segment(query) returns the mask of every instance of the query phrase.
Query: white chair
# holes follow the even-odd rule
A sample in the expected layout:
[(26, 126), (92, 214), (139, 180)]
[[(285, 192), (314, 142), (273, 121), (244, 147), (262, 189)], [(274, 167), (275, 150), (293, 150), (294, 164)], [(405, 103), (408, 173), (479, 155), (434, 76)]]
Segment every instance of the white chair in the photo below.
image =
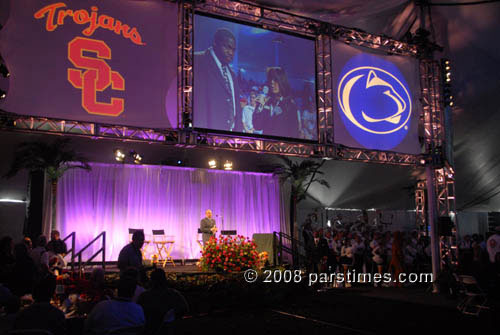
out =
[(476, 280), (473, 276), (465, 275), (459, 275), (458, 279), (461, 290), (464, 296), (457, 306), (457, 308), (461, 313), (469, 315), (473, 315), (478, 316), (482, 309), (489, 309), (486, 305), (487, 300), (487, 296), (482, 290)]

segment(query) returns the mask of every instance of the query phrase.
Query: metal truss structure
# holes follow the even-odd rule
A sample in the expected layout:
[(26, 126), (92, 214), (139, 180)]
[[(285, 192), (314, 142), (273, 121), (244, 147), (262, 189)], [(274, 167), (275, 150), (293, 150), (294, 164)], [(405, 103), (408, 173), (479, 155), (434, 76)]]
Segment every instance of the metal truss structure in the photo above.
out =
[(440, 245), (440, 251), (442, 259), (445, 258), (452, 264), (456, 264), (458, 259), (457, 234), (457, 223), (455, 199), (454, 171), (445, 160), (443, 149), (445, 145), (446, 137), (444, 118), (444, 101), (442, 95), (442, 71), (440, 63), (434, 60), (424, 59), (420, 61), (421, 97), (422, 109), (421, 122), (424, 132), (423, 137), (425, 145), (425, 150), (427, 154), (426, 160), (426, 164), (431, 164), (434, 168), (433, 185), (435, 185), (437, 216), (449, 216), (453, 222), (452, 237), (446, 238), (446, 243)]
[[(353, 161), (415, 166), (419, 163), (420, 156), (415, 155), (365, 149), (351, 148), (333, 143), (333, 107), (331, 40), (332, 38), (348, 43), (406, 56), (417, 56), (417, 46), (388, 38), (322, 22), (307, 18), (243, 2), (224, 0), (206, 0), (204, 1), (178, 1), (178, 112), (177, 129), (148, 129), (37, 117), (25, 116), (8, 116), (15, 126), (8, 129), (119, 139), (131, 141), (142, 141), (181, 145), (257, 152)], [(295, 142), (291, 140), (281, 140), (245, 137), (193, 130), (193, 21), (195, 11), (217, 15), (259, 25), (266, 29), (294, 33), (315, 38), (316, 46), (318, 121), (319, 138), (318, 142)], [(423, 59), (420, 66), (423, 110), (422, 122), (425, 130), (426, 153), (435, 154), (442, 147), (444, 138), (442, 109), (439, 102), (439, 63)]]
[(420, 64), (421, 106), (422, 104), (421, 124), (423, 125), (424, 133), (425, 151), (430, 154), (439, 154), (441, 150), (445, 138), (444, 127), (444, 110), (441, 98), (440, 72), (441, 73), (439, 62), (432, 60), (422, 59)]
[[(178, 41), (179, 63), (179, 128), (189, 133), (190, 143), (184, 143), (192, 146), (241, 150), (309, 157), (321, 157), (327, 159), (332, 159), (402, 165), (417, 165), (419, 156), (409, 154), (363, 149), (351, 148), (333, 144), (333, 103), (331, 43), (332, 37), (342, 41), (377, 49), (392, 53), (410, 56), (416, 56), (416, 47), (403, 42), (338, 26), (334, 26), (311, 19), (242, 2), (225, 0), (208, 0), (199, 2), (193, 1), (180, 1), (179, 6), (179, 37)], [(317, 76), (316, 88), (317, 92), (319, 141), (312, 143), (299, 143), (292, 140), (281, 141), (269, 139), (235, 137), (235, 136), (192, 130), (193, 110), (192, 92), (193, 64), (193, 16), (195, 12), (210, 14), (259, 25), (266, 29), (299, 34), (315, 38)]]
[(416, 217), (416, 221), (417, 227), (421, 233), (428, 236), (428, 222), (426, 219), (426, 198), (425, 194), (426, 190), (426, 185), (425, 181), (418, 181), (416, 185), (415, 193)]
[(95, 139), (110, 139), (154, 143), (158, 143), (179, 144), (179, 136), (178, 131), (172, 130), (160, 130), (102, 124), (88, 122), (65, 120), (32, 116), (25, 116), (10, 114), (1, 114), (0, 119), (0, 129), (28, 132), (44, 133), (49, 134), (69, 135), (85, 137), (89, 137)]
[[(425, 54), (415, 45), (349, 28), (330, 24), (245, 2), (225, 0), (183, 1), (178, 2), (178, 52), (177, 56), (178, 116), (177, 129), (149, 129), (56, 119), (34, 116), (23, 116), (11, 114), (0, 115), (0, 128), (10, 130), (64, 135), (68, 134), (86, 137), (155, 143), (179, 146), (243, 151), (284, 155), (410, 166), (418, 166), (423, 161), (434, 166), (438, 213), (443, 216), (455, 212), (454, 173), (450, 167), (444, 167), (442, 149), (446, 143), (443, 104), (441, 96), (440, 63), (431, 59), (420, 59), (420, 76), (422, 113), (421, 117), (422, 135), (425, 151), (423, 156), (365, 149), (350, 148), (334, 143), (334, 136), (331, 44), (333, 39), (350, 44), (408, 57), (420, 57)], [(193, 25), (195, 12), (210, 14), (253, 24), (269, 30), (298, 34), (315, 39), (316, 57), (316, 90), (318, 109), (318, 122), (319, 140), (314, 142), (247, 137), (193, 129)], [(416, 202), (417, 224), (423, 229), (427, 229), (425, 182), (418, 182), (416, 190)], [(456, 237), (449, 242), (456, 252)]]
[(332, 25), (331, 28), (331, 34), (332, 38), (342, 41), (346, 43), (378, 50), (392, 54), (407, 56), (417, 56), (417, 47), (414, 45), (392, 39), (385, 36), (370, 34), (363, 31), (345, 27)]
[(193, 27), (193, 20), (192, 5), (188, 3), (180, 3), (178, 7), (178, 49), (177, 64), (178, 70), (177, 77), (178, 83), (177, 87), (178, 91), (178, 123), (177, 125), (179, 129), (192, 127), (193, 99)]
[(317, 92), (318, 114), (318, 128), (320, 143), (323, 143), (327, 145), (334, 143), (333, 118), (332, 93), (332, 75), (331, 42), (331, 38), (325, 34), (320, 34), (316, 40), (316, 53), (317, 75)]
[(457, 221), (456, 210), (455, 187), (453, 170), (449, 167), (443, 167), (443, 168), (435, 170), (435, 179), (437, 207), (438, 215), (441, 217), (450, 217), (453, 223), (452, 232), (452, 236), (445, 237), (445, 243), (441, 245), (440, 251), (441, 255), (441, 259), (445, 259), (452, 264), (456, 266), (458, 263), (458, 242)]

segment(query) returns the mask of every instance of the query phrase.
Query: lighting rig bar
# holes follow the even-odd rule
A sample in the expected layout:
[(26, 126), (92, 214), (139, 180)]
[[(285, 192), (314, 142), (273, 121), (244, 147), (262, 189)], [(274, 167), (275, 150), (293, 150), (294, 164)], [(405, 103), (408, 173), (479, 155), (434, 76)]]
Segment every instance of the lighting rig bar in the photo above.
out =
[(42, 117), (1, 114), (0, 129), (12, 131), (86, 137), (94, 139), (109, 139), (125, 141), (132, 141), (172, 145), (183, 147), (219, 149), (286, 155), (300, 157), (309, 157), (399, 165), (416, 165), (420, 156), (406, 154), (360, 149), (331, 145), (323, 145), (316, 143), (293, 143), (267, 139), (242, 138), (204, 132), (168, 129), (150, 129), (102, 124), (69, 120), (55, 119)]
[(392, 39), (388, 37), (367, 33), (363, 31), (341, 26), (331, 25), (331, 34), (332, 38), (342, 41), (348, 44), (352, 44), (378, 50), (392, 54), (404, 55), (405, 56), (417, 56), (417, 46), (415, 45)]
[(367, 162), (387, 164), (401, 165), (410, 166), (415, 166), (418, 164), (419, 156), (394, 152), (363, 149), (351, 148), (337, 145), (337, 150), (336, 159), (348, 161)]
[(308, 35), (312, 37), (316, 36), (320, 25), (319, 21), (312, 19), (288, 13), (278, 10), (268, 8), (244, 2), (225, 0), (206, 0), (195, 3), (195, 10), (225, 16), (231, 18), (237, 18), (238, 20), (260, 25), (265, 29), (278, 30), (282, 30), (299, 33), (304, 35)]
[(124, 126), (101, 124), (87, 122), (57, 119), (32, 116), (9, 115), (3, 114), (0, 123), (0, 129), (19, 131), (23, 131), (63, 135), (64, 134), (95, 138), (102, 138), (155, 143), (165, 143), (178, 144), (178, 131), (148, 129)]

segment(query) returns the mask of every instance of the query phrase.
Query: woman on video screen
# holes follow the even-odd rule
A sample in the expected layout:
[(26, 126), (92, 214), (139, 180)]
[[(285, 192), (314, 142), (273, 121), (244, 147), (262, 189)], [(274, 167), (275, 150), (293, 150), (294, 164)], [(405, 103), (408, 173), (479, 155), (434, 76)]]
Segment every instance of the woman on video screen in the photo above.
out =
[(254, 125), (256, 129), (262, 129), (264, 134), (285, 137), (300, 138), (297, 107), (291, 95), (291, 88), (284, 70), (279, 67), (271, 67), (267, 69), (267, 83), (270, 85), (269, 96), (265, 104), (267, 108), (261, 108), (262, 112), (254, 114)]

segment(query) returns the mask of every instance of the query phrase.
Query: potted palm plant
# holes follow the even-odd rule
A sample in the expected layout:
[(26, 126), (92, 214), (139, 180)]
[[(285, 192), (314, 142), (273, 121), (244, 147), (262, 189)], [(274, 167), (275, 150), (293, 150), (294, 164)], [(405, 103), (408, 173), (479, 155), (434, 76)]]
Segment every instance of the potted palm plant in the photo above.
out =
[(325, 174), (320, 169), (325, 161), (318, 162), (314, 160), (293, 161), (287, 157), (281, 157), (284, 162), (278, 174), (279, 174), (283, 181), (289, 181), (291, 184), (290, 207), (290, 235), (294, 238), (291, 249), (296, 250), (294, 240), (298, 240), (297, 217), (297, 204), (307, 198), (307, 192), (312, 184), (317, 183), (325, 187), (330, 188), (329, 182), (322, 178), (317, 177)]
[(91, 170), (88, 160), (69, 146), (71, 140), (67, 138), (59, 138), (50, 143), (40, 141), (34, 142), (25, 142), (20, 144), (15, 151), (14, 158), (9, 170), (3, 177), (10, 178), (14, 176), (22, 170), (27, 170), (30, 172), (44, 172), (51, 185), (51, 222), (50, 229), (56, 229), (56, 215), (57, 187), (58, 181), (68, 169), (79, 168), (87, 170)]

